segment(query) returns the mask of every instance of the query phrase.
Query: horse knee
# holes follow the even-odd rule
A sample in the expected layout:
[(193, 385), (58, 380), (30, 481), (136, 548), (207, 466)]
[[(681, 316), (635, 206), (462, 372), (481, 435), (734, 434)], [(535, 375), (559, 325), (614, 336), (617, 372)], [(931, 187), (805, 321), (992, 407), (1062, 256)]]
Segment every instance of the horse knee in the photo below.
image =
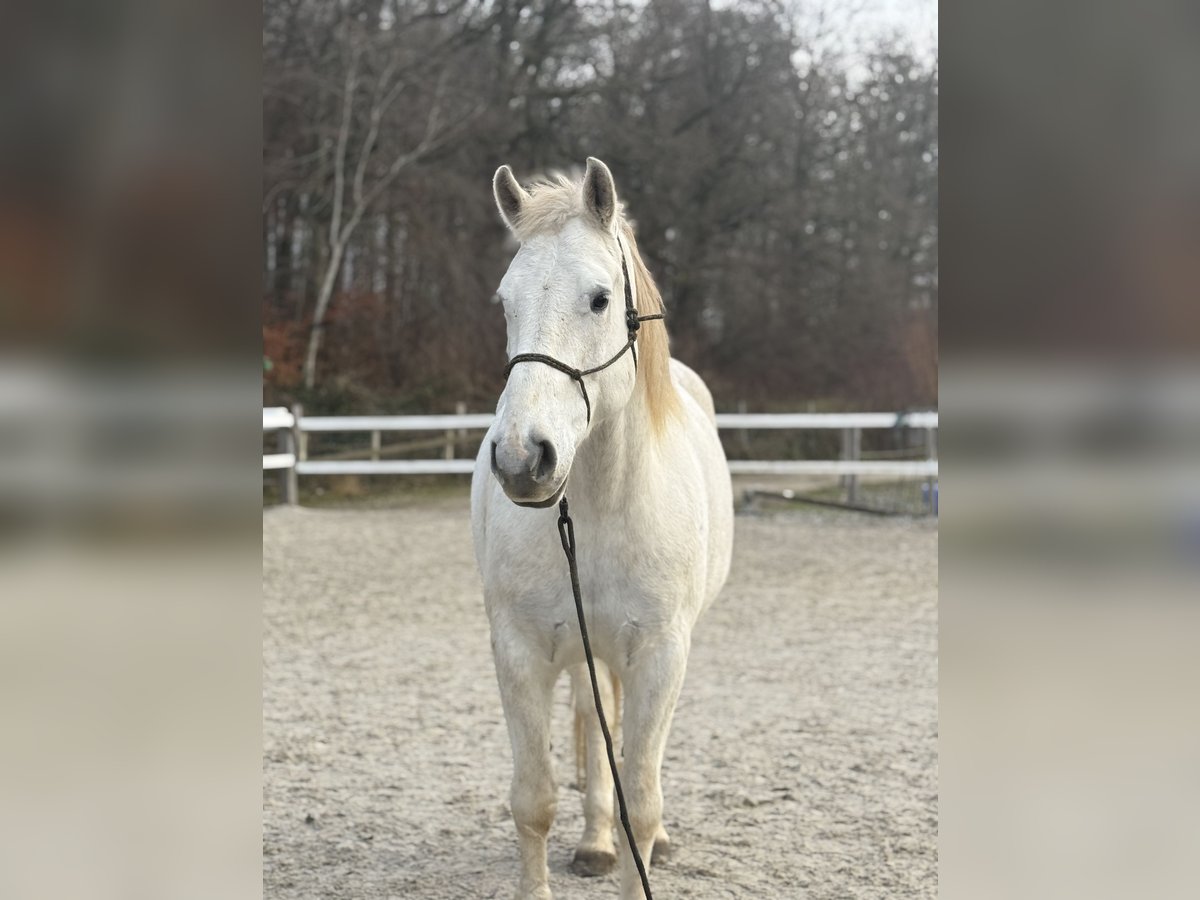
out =
[(653, 839), (661, 829), (662, 825), (663, 801), (660, 794), (650, 792), (649, 796), (631, 797), (628, 803), (628, 814), (631, 827), (637, 837), (639, 844), (644, 840)]
[(514, 821), (520, 831), (539, 837), (545, 837), (549, 832), (556, 813), (556, 796), (553, 788), (532, 790), (522, 789), (514, 785), (510, 799), (510, 806)]

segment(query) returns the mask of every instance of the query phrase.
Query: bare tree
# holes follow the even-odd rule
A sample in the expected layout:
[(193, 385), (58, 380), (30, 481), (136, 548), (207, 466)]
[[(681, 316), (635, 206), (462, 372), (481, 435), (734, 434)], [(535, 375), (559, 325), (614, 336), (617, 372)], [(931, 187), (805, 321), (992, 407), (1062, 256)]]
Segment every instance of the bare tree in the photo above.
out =
[(509, 253), (486, 186), (497, 164), (510, 163), (524, 176), (599, 155), (610, 164), (638, 226), (638, 241), (668, 301), (674, 350), (704, 374), (720, 403), (908, 406), (936, 402), (937, 270), (937, 64), (884, 37), (864, 51), (837, 38), (846, 7), (833, 18), (797, 23), (793, 0), (753, 0), (731, 5), (677, 0), (631, 5), (598, 0), (344, 0), (266, 0), (264, 133), (264, 319), (274, 360), (266, 390), (304, 400), (314, 411), (357, 406), (430, 409), (462, 398), (478, 404), (494, 399), (503, 357), (502, 322), (490, 297)]
[(303, 370), (304, 387), (311, 389), (315, 384), (318, 358), (327, 314), (348, 247), (364, 217), (401, 173), (447, 140), (453, 130), (443, 125), (442, 110), (444, 75), (438, 78), (432, 94), (422, 135), (414, 146), (394, 153), (388, 161), (368, 174), (375, 157), (381, 129), (396, 100), (410, 84), (396, 75), (400, 57), (393, 56), (374, 79), (366, 107), (366, 128), (355, 155), (350, 152), (351, 140), (362, 111), (359, 107), (360, 80), (364, 48), (357, 40), (351, 45), (341, 98), (341, 115), (335, 138), (331, 163), (333, 180), (330, 215), (327, 233), (327, 251), (311, 323)]

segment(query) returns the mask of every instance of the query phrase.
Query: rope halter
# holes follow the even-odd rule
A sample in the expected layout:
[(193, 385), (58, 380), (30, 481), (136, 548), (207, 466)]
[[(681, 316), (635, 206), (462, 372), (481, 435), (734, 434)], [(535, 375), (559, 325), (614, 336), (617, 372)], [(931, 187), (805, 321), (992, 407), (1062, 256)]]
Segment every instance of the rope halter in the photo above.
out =
[(634, 305), (631, 283), (623, 243), (618, 236), (618, 246), (620, 251), (622, 275), (624, 283), (625, 321), (628, 335), (627, 342), (618, 352), (602, 364), (586, 369), (575, 368), (549, 355), (538, 353), (526, 353), (515, 355), (508, 361), (503, 373), (506, 380), (515, 365), (525, 362), (535, 362), (544, 364), (564, 373), (578, 383), (585, 404), (589, 426), (592, 409), (584, 378), (612, 366), (628, 351), (632, 354), (635, 371), (637, 367), (636, 338), (642, 322), (652, 320), (661, 320), (665, 318), (663, 313), (640, 315)]

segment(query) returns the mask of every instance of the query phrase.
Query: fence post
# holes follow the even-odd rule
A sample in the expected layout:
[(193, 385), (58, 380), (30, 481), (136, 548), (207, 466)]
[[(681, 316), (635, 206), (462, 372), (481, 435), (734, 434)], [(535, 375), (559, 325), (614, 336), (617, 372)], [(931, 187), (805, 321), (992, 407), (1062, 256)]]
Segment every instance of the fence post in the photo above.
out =
[[(843, 460), (857, 461), (861, 455), (861, 428), (844, 428), (842, 435), (842, 449), (841, 456)], [(856, 503), (858, 499), (858, 475), (847, 475), (842, 477), (842, 486), (846, 489), (846, 503)]]
[(304, 414), (303, 404), (297, 403), (292, 406), (292, 411), (294, 419), (294, 427), (296, 434), (296, 453), (298, 461), (303, 461), (308, 459), (308, 440), (307, 435), (301, 428), (301, 420)]
[(370, 459), (373, 461), (379, 461), (381, 452), (381, 431), (374, 429), (371, 433), (371, 446)]
[[(300, 432), (299, 419), (302, 408), (298, 406), (292, 410), (295, 421), (291, 428), (279, 429), (277, 439), (279, 452), (293, 454), (299, 459), (298, 441), (297, 436)], [(288, 505), (298, 505), (298, 482), (296, 469), (293, 465), (280, 470), (280, 491), (281, 499)]]
[[(446, 443), (445, 450), (442, 455), (447, 460), (454, 458), (454, 444), (455, 434), (462, 434), (461, 428), (457, 432), (452, 428), (446, 428)], [(455, 414), (462, 415), (467, 408), (460, 399), (454, 405)]]
[[(743, 453), (747, 459), (751, 458), (750, 445), (748, 437), (748, 431), (745, 429), (739, 429), (739, 438)], [(737, 403), (737, 412), (740, 414), (746, 414), (748, 408), (745, 400), (739, 400)]]
[[(466, 402), (461, 400), (456, 402), (455, 407), (456, 414), (461, 416), (466, 414), (467, 408)], [(467, 434), (467, 429), (461, 427), (457, 432), (457, 438), (459, 442), (465, 441)]]

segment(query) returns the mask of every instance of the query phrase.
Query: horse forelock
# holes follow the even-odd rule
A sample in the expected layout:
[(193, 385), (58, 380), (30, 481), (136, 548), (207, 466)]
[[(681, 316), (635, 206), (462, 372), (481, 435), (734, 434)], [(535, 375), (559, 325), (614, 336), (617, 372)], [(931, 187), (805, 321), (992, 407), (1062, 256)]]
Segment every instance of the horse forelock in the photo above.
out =
[(527, 186), (528, 195), (512, 223), (514, 233), (517, 239), (523, 242), (538, 235), (558, 233), (571, 219), (587, 217), (581, 180), (575, 180), (563, 174), (555, 173), (535, 181)]

